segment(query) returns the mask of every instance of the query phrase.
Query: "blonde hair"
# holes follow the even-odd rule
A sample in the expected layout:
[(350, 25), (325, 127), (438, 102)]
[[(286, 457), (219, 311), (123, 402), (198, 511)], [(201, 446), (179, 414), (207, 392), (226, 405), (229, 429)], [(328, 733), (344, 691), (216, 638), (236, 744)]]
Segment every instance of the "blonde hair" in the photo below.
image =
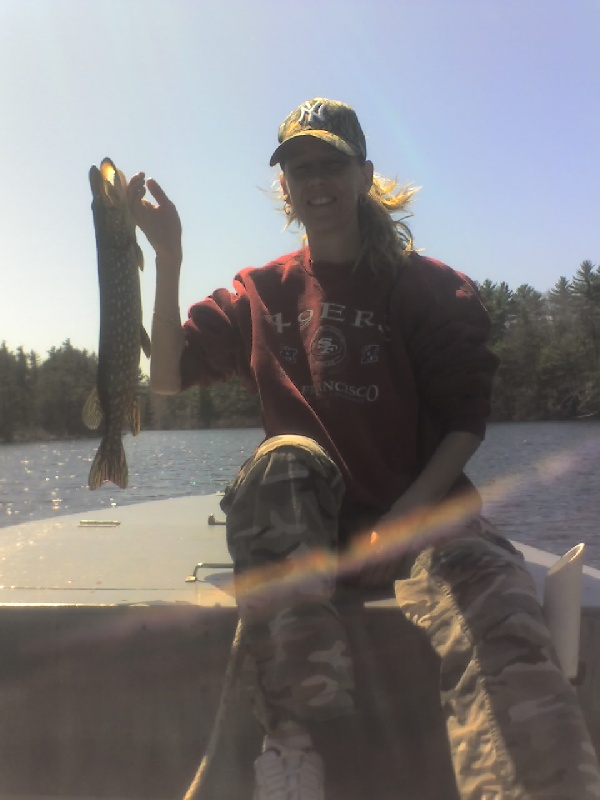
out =
[[(419, 188), (410, 184), (398, 185), (398, 181), (375, 174), (368, 194), (361, 197), (358, 208), (359, 223), (361, 238), (361, 249), (356, 261), (355, 267), (361, 262), (366, 262), (370, 271), (375, 274), (382, 269), (395, 269), (403, 260), (405, 255), (415, 250), (412, 234), (406, 220), (411, 214), (408, 207)], [(277, 182), (276, 194), (283, 203), (283, 210), (287, 218), (286, 229), (294, 223), (301, 225), (293, 208)], [(302, 238), (306, 241), (306, 235)]]
[(357, 261), (366, 261), (371, 272), (375, 273), (383, 267), (393, 269), (402, 261), (405, 255), (414, 249), (413, 236), (405, 220), (412, 214), (407, 210), (418, 188), (408, 184), (400, 186), (396, 180), (388, 179), (376, 174), (368, 194), (360, 200), (358, 209), (361, 238), (361, 250)]

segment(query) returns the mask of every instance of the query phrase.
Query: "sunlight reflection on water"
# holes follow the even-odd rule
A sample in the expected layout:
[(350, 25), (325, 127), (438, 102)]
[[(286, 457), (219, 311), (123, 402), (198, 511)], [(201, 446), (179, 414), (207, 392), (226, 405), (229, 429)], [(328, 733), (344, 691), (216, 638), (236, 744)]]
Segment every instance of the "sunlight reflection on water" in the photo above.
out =
[[(92, 493), (87, 487), (88, 472), (98, 444), (96, 440), (0, 446), (0, 527), (59, 514), (75, 513), (157, 499), (222, 491), (262, 438), (261, 429), (156, 432), (148, 431), (135, 438), (127, 436), (124, 440), (130, 472), (130, 488), (122, 491), (110, 484)], [(588, 544), (586, 563), (600, 567), (600, 543), (597, 532), (600, 516), (600, 422), (584, 421), (561, 423), (497, 423), (489, 426), (486, 440), (469, 465), (468, 473), (482, 492), (486, 513), (504, 535), (560, 554), (581, 540)]]
[(72, 513), (165, 498), (197, 494), (203, 495), (222, 490), (262, 438), (262, 430), (251, 429), (172, 432), (143, 432), (139, 437), (125, 436), (124, 442), (130, 473), (129, 488), (123, 491), (109, 484), (91, 493), (87, 485), (88, 473), (98, 445), (97, 440), (72, 441), (48, 444), (0, 445), (0, 526), (48, 517), (55, 513)]
[[(562, 423), (499, 423), (490, 425), (486, 440), (469, 465), (468, 473), (481, 490), (485, 505), (485, 513), (493, 520), (504, 535), (560, 554), (581, 541), (587, 544), (586, 563), (600, 567), (600, 542), (597, 535), (600, 517), (600, 422), (580, 422)], [(501, 489), (505, 480), (512, 484), (508, 492)]]

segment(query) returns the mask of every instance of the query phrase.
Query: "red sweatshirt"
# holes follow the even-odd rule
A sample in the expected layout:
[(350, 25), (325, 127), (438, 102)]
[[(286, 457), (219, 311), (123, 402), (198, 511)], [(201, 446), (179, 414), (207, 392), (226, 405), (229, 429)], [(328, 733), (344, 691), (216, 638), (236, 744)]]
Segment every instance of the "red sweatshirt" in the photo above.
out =
[(237, 374), (250, 391), (259, 393), (266, 436), (290, 433), (310, 436), (323, 446), (341, 469), (346, 485), (346, 509), (364, 507), (383, 512), (406, 490), (421, 470), (446, 432), (469, 431), (483, 438), (497, 358), (488, 350), (489, 318), (470, 279), (439, 262), (412, 253), (394, 274), (372, 275), (366, 268), (310, 262), (307, 248), (282, 257), (264, 267), (243, 269), (234, 279), (234, 294), (223, 288), (191, 307), (185, 327), (186, 341), (181, 363), (182, 386), (207, 385)]

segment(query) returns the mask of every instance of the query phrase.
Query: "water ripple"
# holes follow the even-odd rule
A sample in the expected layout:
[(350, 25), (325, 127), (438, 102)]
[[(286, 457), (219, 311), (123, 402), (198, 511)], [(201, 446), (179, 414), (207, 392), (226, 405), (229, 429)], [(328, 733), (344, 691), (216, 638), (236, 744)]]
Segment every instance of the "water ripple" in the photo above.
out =
[[(0, 527), (61, 514), (87, 512), (102, 508), (188, 495), (202, 495), (223, 490), (262, 438), (262, 430), (252, 429), (159, 432), (147, 431), (136, 437), (126, 436), (124, 441), (130, 472), (130, 488), (121, 491), (110, 483), (92, 493), (87, 487), (87, 476), (98, 442), (93, 440), (0, 446)], [(469, 465), (468, 473), (482, 492), (486, 512), (504, 535), (560, 554), (582, 540), (587, 544), (587, 563), (600, 568), (600, 542), (597, 537), (600, 524), (600, 423), (588, 421), (567, 423), (497, 423), (489, 426), (486, 440)]]

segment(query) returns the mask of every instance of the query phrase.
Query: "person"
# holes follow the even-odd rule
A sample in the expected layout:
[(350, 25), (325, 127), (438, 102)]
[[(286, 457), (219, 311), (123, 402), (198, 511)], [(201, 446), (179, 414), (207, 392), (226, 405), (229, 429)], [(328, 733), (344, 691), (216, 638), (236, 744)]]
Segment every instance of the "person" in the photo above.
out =
[[(463, 470), (484, 437), (497, 361), (488, 346), (490, 322), (475, 285), (466, 275), (415, 251), (406, 218), (414, 189), (375, 175), (357, 113), (345, 103), (316, 97), (294, 109), (281, 124), (270, 166), (280, 166), (280, 192), (286, 216), (305, 230), (304, 246), (259, 268), (243, 268), (233, 279), (233, 292), (223, 287), (192, 307), (181, 325), (178, 282), (182, 258), (181, 225), (176, 208), (159, 184), (138, 173), (127, 187), (134, 217), (156, 251), (156, 296), (152, 332), (151, 387), (166, 395), (238, 376), (246, 388), (259, 395), (265, 438), (226, 492), (221, 504), (227, 516), (227, 541), (235, 566), (237, 602), (263, 703), (265, 732), (263, 750), (255, 762), (257, 800), (313, 800), (323, 797), (323, 767), (313, 733), (330, 720), (354, 720), (355, 690), (349, 642), (334, 601), (337, 585), (344, 582), (360, 589), (394, 581), (398, 603), (407, 618), (426, 632), (441, 662), (443, 701), (457, 785), (462, 800), (584, 799), (600, 797), (598, 766), (575, 694), (559, 668), (530, 577), (518, 552), (482, 519), (479, 496)], [(156, 202), (145, 199), (146, 185)]]

